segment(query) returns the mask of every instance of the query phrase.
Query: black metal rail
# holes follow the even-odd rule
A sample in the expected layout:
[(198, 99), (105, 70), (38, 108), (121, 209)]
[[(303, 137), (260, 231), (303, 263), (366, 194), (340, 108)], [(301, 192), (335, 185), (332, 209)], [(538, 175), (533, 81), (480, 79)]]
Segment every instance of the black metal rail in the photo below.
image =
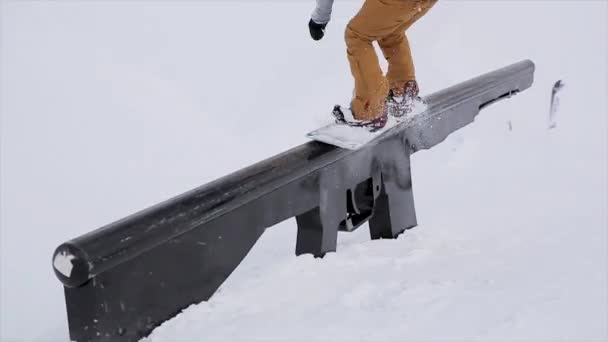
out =
[(53, 256), (54, 272), (64, 285), (71, 341), (136, 341), (150, 333), (152, 329), (190, 305), (209, 299), (245, 257), (266, 228), (295, 216), (298, 226), (296, 254), (311, 253), (317, 256), (336, 250), (338, 230), (350, 231), (369, 221), (371, 239), (393, 238), (416, 224), (410, 169), (410, 155), (421, 149), (428, 149), (442, 141), (451, 133), (473, 121), (479, 110), (490, 104), (530, 87), (533, 81), (534, 65), (531, 61), (522, 61), (427, 96), (428, 111), (386, 133), (382, 138), (355, 151), (341, 149), (320, 143), (310, 142), (263, 161), (145, 210), (67, 242), (58, 247)]

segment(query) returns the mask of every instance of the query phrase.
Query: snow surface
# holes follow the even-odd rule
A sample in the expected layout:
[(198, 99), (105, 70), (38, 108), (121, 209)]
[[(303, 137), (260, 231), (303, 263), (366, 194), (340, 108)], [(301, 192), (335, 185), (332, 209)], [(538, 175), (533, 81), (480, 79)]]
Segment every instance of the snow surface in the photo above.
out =
[[(436, 147), (413, 155), (412, 167), (419, 226), (395, 241), (369, 241), (364, 228), (340, 236), (338, 252), (321, 259), (294, 256), (295, 223), (292, 219), (270, 229), (211, 301), (191, 308), (156, 330), (147, 341), (353, 341), (608, 341), (607, 250), (607, 78), (608, 4), (603, 1), (441, 1), (409, 32), (422, 91), (426, 94), (528, 57), (538, 64), (534, 88), (484, 110), (476, 121)], [(324, 41), (312, 42), (305, 27), (314, 1), (245, 1), (210, 2), (0, 1), (0, 94), (1, 210), (0, 341), (68, 341), (63, 290), (52, 269), (52, 250), (64, 241), (306, 141), (305, 133), (324, 124), (335, 102), (347, 102), (353, 85), (344, 54), (343, 28), (361, 2), (338, 1)], [(547, 130), (551, 86), (559, 79), (565, 80), (556, 129)]]

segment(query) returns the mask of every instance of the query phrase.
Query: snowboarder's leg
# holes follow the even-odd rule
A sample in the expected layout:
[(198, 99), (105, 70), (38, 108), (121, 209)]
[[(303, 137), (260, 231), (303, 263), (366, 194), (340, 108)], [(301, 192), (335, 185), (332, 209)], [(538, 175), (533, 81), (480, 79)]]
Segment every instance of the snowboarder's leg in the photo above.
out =
[(409, 6), (404, 13), (403, 22), (397, 30), (377, 41), (378, 42), (389, 65), (387, 74), (390, 90), (389, 96), (387, 100), (388, 112), (395, 117), (401, 117), (413, 111), (416, 104), (422, 101), (419, 97), (419, 88), (416, 80), (415, 69), (408, 39), (405, 31), (419, 19), (426, 14), (431, 7), (436, 3), (436, 0), (425, 0), (423, 1), (415, 1), (408, 2)]
[(394, 6), (379, 0), (366, 0), (363, 6), (356, 16), (350, 21), (346, 28), (345, 37), (348, 58), (355, 83), (355, 93), (351, 104), (351, 108), (356, 118), (360, 120), (369, 120), (381, 116), (384, 111), (385, 101), (389, 88), (388, 82), (384, 76), (379, 63), (378, 57), (371, 43), (393, 32), (400, 26), (399, 17), (395, 12)]
[[(389, 89), (389, 83), (383, 74), (372, 42), (387, 39), (397, 32), (405, 30), (405, 25), (410, 25), (425, 13), (436, 0), (419, 0), (415, 1), (393, 0), (366, 0), (363, 6), (356, 16), (348, 24), (345, 35), (348, 57), (352, 74), (355, 80), (355, 94), (350, 106), (358, 120), (369, 120), (379, 117), (384, 114), (385, 102)], [(395, 41), (387, 40), (386, 48), (397, 47), (391, 60), (401, 59), (410, 64), (404, 68), (398, 63), (393, 67), (398, 69), (389, 74), (390, 77), (401, 77), (401, 73), (408, 73), (413, 75), (413, 65), (406, 40), (393, 39)], [(405, 38), (405, 34), (396, 38)]]
[(412, 1), (402, 2), (408, 6), (401, 5), (403, 9), (401, 23), (396, 30), (378, 40), (378, 43), (389, 65), (387, 76), (391, 89), (396, 88), (403, 89), (406, 82), (415, 80), (415, 69), (408, 40), (405, 31), (419, 19), (426, 14), (431, 7), (435, 4), (437, 0), (427, 0), (423, 1)]
[(355, 118), (359, 120), (371, 120), (381, 115), (384, 110), (384, 101), (388, 93), (389, 88), (388, 83), (380, 67), (378, 58), (372, 44), (373, 39), (361, 33), (361, 30), (351, 21), (347, 28), (346, 33), (347, 54), (355, 84), (355, 89), (354, 96), (351, 103), (351, 109), (354, 113)]
[(399, 30), (378, 41), (378, 43), (388, 63), (388, 71), (386, 76), (390, 84), (391, 89), (395, 88), (409, 80), (415, 80), (415, 69), (414, 65), (408, 40), (404, 30), (399, 29)]

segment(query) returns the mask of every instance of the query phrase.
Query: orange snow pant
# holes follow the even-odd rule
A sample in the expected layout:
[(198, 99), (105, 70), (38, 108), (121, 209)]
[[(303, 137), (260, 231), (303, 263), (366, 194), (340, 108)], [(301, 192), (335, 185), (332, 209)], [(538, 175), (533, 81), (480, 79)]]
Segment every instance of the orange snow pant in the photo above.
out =
[[(383, 112), (387, 95), (390, 88), (402, 87), (407, 80), (415, 80), (415, 72), (409, 44), (405, 31), (420, 18), (435, 4), (437, 0), (365, 0), (363, 7), (347, 26), (345, 36), (348, 58), (355, 83), (355, 90), (354, 97), (351, 103), (351, 108), (356, 118), (362, 120), (369, 120), (377, 117)], [(377, 41), (389, 65), (386, 77), (384, 76), (379, 63), (378, 57), (372, 44), (373, 41)]]

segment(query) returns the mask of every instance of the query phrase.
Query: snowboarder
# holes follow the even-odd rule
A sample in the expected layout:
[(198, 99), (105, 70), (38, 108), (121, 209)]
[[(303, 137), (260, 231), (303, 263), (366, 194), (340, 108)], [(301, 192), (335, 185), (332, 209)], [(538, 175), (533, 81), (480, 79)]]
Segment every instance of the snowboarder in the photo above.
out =
[[(363, 6), (355, 17), (347, 25), (345, 36), (347, 48), (347, 55), (355, 82), (354, 96), (348, 108), (339, 105), (335, 106), (333, 113), (337, 120), (352, 126), (366, 127), (372, 130), (380, 129), (386, 125), (388, 115), (401, 116), (410, 112), (416, 101), (420, 100), (418, 96), (419, 90), (408, 40), (405, 31), (434, 5), (437, 0), (365, 0)], [(315, 40), (323, 39), (325, 29), (331, 18), (333, 0), (317, 0), (317, 5), (309, 22), (310, 36)], [(375, 50), (371, 43), (377, 41), (389, 65), (387, 75), (383, 75)]]

